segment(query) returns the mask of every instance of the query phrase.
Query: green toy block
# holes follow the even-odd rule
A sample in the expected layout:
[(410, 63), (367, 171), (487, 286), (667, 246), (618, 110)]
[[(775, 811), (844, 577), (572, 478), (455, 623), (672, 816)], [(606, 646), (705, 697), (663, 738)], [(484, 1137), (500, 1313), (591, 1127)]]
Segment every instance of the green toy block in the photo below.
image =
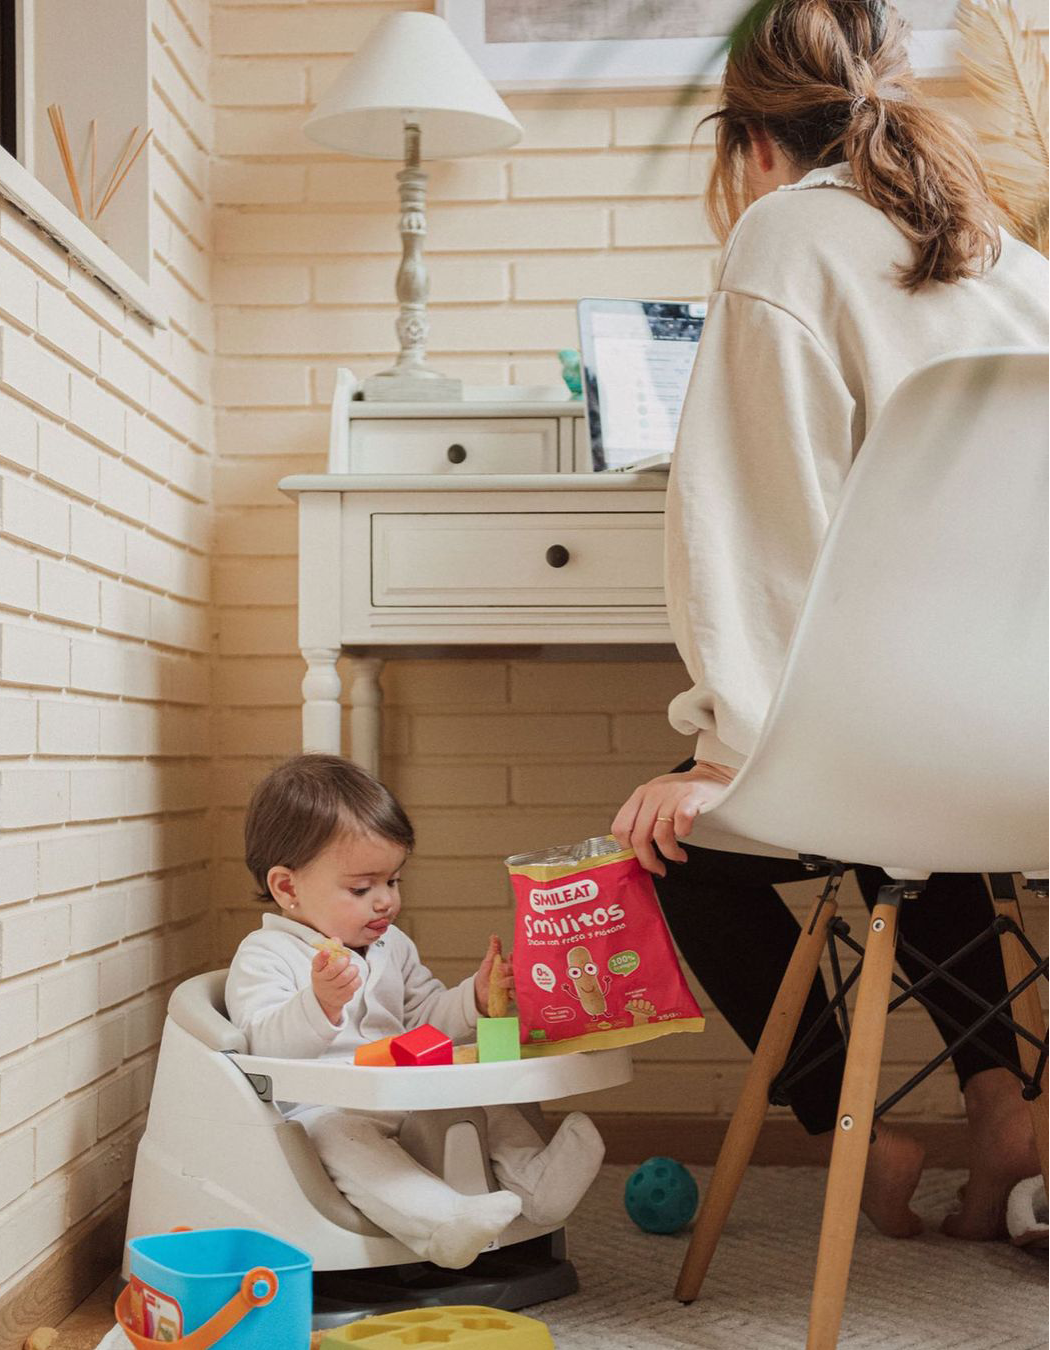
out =
[(520, 1314), (479, 1306), (460, 1306), (415, 1309), (369, 1317), (323, 1333), (319, 1350), (344, 1350), (348, 1346), (358, 1344), (370, 1350), (399, 1350), (408, 1345), (431, 1346), (446, 1345), (461, 1350), (555, 1350), (554, 1341), (544, 1323)]
[(479, 1016), (477, 1029), (478, 1059), (480, 1063), (514, 1060), (521, 1059), (520, 1034), (520, 1026), (518, 1017), (488, 1018)]

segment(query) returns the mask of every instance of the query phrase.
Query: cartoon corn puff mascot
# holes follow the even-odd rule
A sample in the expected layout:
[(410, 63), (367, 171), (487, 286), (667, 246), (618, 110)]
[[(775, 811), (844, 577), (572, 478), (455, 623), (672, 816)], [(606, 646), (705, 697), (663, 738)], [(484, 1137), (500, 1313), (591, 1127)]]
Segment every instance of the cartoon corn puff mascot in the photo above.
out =
[(601, 1016), (607, 1012), (606, 996), (612, 983), (611, 977), (606, 977), (603, 988), (598, 979), (598, 969), (586, 947), (576, 946), (567, 953), (567, 974), (572, 983), (572, 987), (566, 984), (561, 985), (564, 991), (578, 1000), (583, 1011), (592, 1017)]

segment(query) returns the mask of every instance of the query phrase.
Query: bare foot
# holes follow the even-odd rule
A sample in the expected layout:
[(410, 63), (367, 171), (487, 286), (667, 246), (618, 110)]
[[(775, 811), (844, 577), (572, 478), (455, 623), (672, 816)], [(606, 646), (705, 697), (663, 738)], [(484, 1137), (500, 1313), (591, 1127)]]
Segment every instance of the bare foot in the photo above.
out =
[(1022, 1098), (1019, 1081), (1005, 1069), (989, 1069), (975, 1075), (967, 1083), (964, 1093), (968, 1122), (969, 1177), (959, 1194), (960, 1208), (946, 1217), (941, 1226), (944, 1234), (969, 1241), (988, 1241), (1008, 1237), (1005, 1216), (1008, 1193), (1018, 1181), (1038, 1173), (1040, 1169), (1028, 1105)]
[(923, 1170), (925, 1149), (915, 1138), (893, 1127), (877, 1124), (875, 1138), (870, 1147), (861, 1204), (862, 1210), (881, 1233), (889, 1236), (903, 1238), (915, 1236), (923, 1231), (923, 1222), (909, 1205)]
[[(924, 1163), (925, 1149), (916, 1139), (894, 1127), (878, 1124), (874, 1141), (870, 1145), (860, 1208), (880, 1232), (890, 1237), (905, 1238), (915, 1236), (923, 1231), (923, 1221), (910, 1207), (910, 1201), (920, 1178)], [(827, 1155), (830, 1160), (833, 1134), (822, 1137), (827, 1140)]]

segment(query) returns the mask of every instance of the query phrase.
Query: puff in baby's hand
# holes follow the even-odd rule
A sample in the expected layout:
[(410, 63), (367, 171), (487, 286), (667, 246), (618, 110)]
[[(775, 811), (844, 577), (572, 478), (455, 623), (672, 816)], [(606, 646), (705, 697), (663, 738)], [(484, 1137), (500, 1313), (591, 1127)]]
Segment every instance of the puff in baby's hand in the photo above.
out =
[(509, 954), (507, 958), (502, 957), (500, 940), (497, 935), (492, 935), (484, 958), (474, 978), (476, 1009), (482, 1015), (492, 1017), (507, 1016), (510, 1001), (513, 997), (513, 972)]
[(352, 960), (352, 953), (335, 939), (329, 938), (322, 942), (315, 943), (318, 952), (311, 965), (311, 986), (319, 1004), (330, 1022), (337, 1027), (341, 1022), (345, 1005), (349, 1003), (361, 985), (360, 974)]

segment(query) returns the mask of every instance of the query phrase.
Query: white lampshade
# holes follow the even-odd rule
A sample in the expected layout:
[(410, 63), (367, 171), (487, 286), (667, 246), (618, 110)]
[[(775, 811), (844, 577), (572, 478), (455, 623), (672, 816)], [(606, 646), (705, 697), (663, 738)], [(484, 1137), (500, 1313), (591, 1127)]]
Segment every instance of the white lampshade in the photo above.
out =
[(331, 148), (382, 159), (401, 159), (405, 150), (405, 122), (410, 120), (420, 126), (422, 159), (453, 158), (503, 149), (517, 142), (523, 133), (520, 125), (441, 17), (428, 13), (404, 12), (391, 15), (378, 24), (321, 100), (303, 127), (309, 138)]

